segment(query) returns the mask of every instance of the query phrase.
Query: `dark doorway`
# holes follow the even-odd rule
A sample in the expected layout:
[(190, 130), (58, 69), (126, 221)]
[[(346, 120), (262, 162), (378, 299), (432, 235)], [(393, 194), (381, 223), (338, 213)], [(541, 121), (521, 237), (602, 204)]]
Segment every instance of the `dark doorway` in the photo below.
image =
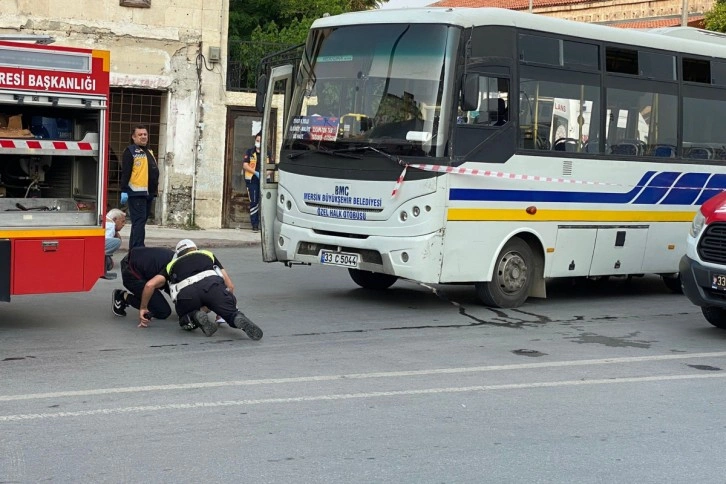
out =
[[(249, 200), (242, 170), (242, 162), (245, 151), (253, 147), (255, 135), (261, 130), (261, 115), (253, 108), (234, 107), (228, 109), (226, 126), (225, 175), (222, 224), (224, 228), (250, 228), (249, 207)], [(274, 115), (271, 122), (275, 122)], [(276, 132), (273, 126), (272, 132)]]

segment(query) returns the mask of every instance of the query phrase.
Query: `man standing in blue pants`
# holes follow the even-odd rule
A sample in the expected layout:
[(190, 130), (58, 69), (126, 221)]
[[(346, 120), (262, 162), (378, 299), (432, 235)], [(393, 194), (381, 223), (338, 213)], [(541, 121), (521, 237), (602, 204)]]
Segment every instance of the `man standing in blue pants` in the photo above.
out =
[(248, 193), (249, 199), (250, 220), (253, 232), (259, 231), (260, 217), (259, 212), (260, 190), (260, 173), (258, 164), (262, 164), (261, 155), (261, 133), (258, 133), (255, 138), (255, 147), (248, 149), (245, 153), (243, 160), (243, 173)]
[(129, 238), (129, 250), (135, 247), (143, 247), (145, 243), (145, 226), (153, 205), (154, 198), (158, 195), (159, 168), (152, 150), (147, 147), (149, 138), (147, 128), (138, 124), (131, 133), (132, 144), (127, 147), (122, 156), (122, 167), (120, 184), (122, 205), (128, 203), (128, 209), (132, 225)]

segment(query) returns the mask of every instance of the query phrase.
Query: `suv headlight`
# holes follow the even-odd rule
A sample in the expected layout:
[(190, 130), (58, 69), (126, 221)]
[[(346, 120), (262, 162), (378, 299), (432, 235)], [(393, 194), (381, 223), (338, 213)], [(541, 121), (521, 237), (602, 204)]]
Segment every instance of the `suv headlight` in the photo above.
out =
[(699, 210), (696, 214), (692, 222), (690, 230), (690, 235), (695, 238), (699, 235), (705, 224), (705, 217), (701, 211)]

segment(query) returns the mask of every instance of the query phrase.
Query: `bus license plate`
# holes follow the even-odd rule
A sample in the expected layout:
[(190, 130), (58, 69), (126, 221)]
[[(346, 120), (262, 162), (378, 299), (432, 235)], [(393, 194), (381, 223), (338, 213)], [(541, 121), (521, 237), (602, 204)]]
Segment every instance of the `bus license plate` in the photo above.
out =
[(726, 275), (723, 274), (711, 273), (712, 283), (712, 289), (714, 289), (722, 291), (726, 291)]
[(322, 264), (357, 268), (359, 263), (359, 255), (352, 253), (335, 252), (323, 250), (320, 254), (320, 260)]

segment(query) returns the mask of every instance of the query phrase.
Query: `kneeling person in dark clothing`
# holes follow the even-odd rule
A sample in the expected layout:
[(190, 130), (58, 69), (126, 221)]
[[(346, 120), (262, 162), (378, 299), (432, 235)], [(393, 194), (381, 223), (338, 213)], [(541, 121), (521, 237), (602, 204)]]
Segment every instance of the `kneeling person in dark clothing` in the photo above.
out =
[(201, 309), (207, 307), (225, 320), (231, 327), (241, 329), (253, 340), (260, 340), (263, 335), (263, 331), (241, 312), (237, 309), (237, 301), (233, 294), (234, 285), (219, 261), (211, 251), (198, 250), (195, 243), (187, 238), (176, 244), (176, 257), (156, 276), (146, 283), (142, 294), (139, 326), (146, 327), (149, 321), (147, 316), (148, 306), (154, 292), (168, 283), (177, 314), (183, 319), (190, 319), (209, 337), (218, 329), (218, 322), (210, 320), (206, 312)]
[[(136, 247), (131, 249), (121, 261), (121, 272), (123, 284), (128, 291), (117, 289), (113, 291), (113, 302), (112, 311), (117, 316), (126, 316), (125, 307), (131, 306), (137, 309), (141, 309), (141, 297), (146, 283), (164, 270), (171, 261), (176, 253), (171, 249), (158, 247)], [(165, 319), (169, 317), (172, 311), (170, 306), (160, 289), (156, 289), (150, 298), (147, 309), (151, 317), (159, 319)], [(168, 285), (162, 285), (163, 291), (169, 292)]]

